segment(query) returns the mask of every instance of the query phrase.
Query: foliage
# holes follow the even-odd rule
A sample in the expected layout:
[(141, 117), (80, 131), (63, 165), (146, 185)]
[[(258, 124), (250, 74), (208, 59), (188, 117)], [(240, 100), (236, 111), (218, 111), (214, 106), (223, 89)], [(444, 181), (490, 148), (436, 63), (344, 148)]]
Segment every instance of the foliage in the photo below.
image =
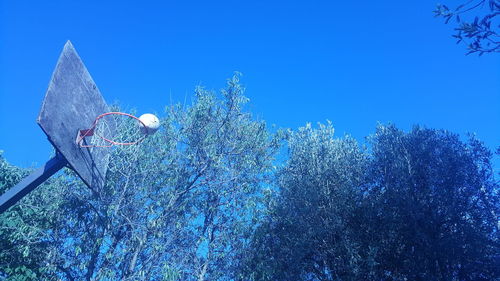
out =
[(490, 163), (491, 153), (473, 137), (466, 144), (449, 132), (416, 127), (407, 134), (392, 126), (379, 126), (376, 133), (370, 138), (371, 150), (363, 151), (349, 138), (333, 139), (333, 129), (326, 125), (314, 130), (307, 126), (294, 135), (289, 144), (289, 159), (279, 174), (280, 191), (270, 203), (268, 218), (257, 230), (242, 267), (242, 279), (259, 280), (493, 280), (500, 276), (498, 258), (500, 251), (497, 228), (499, 207), (498, 184), (494, 179)]
[(359, 203), (363, 196), (362, 187), (367, 160), (365, 151), (361, 150), (355, 140), (349, 137), (333, 139), (333, 126), (329, 123), (314, 129), (309, 125), (293, 133), (289, 141), (289, 159), (279, 173), (278, 183), (280, 192), (270, 204), (268, 218), (257, 231), (253, 243), (249, 248), (248, 259), (244, 264), (243, 277), (255, 280), (309, 280), (313, 277), (322, 280), (362, 280), (361, 268), (363, 251), (358, 243), (361, 229), (357, 226), (362, 222)]
[[(47, 276), (47, 269), (44, 265), (46, 257), (45, 251), (50, 234), (47, 230), (51, 228), (55, 222), (53, 214), (57, 212), (60, 201), (53, 199), (58, 197), (62, 191), (57, 179), (51, 179), (38, 190), (33, 191), (30, 196), (23, 199), (20, 204), (13, 206), (6, 212), (0, 215), (0, 277), (8, 276), (10, 280), (39, 280)], [(7, 162), (0, 151), (0, 193), (4, 192), (8, 189), (13, 186), (29, 173), (30, 169), (21, 169), (7, 163)], [(45, 191), (50, 184), (54, 186), (50, 193)]]
[[(499, 215), (500, 210), (499, 185), (495, 179), (491, 165), (492, 153), (472, 135), (466, 142), (448, 131), (416, 127), (406, 133), (391, 125), (379, 125), (364, 148), (349, 136), (335, 139), (333, 125), (329, 123), (313, 128), (310, 124), (296, 131), (281, 131), (270, 133), (264, 122), (253, 119), (243, 108), (248, 99), (243, 95), (244, 91), (236, 74), (219, 95), (198, 86), (192, 106), (168, 106), (159, 131), (137, 146), (113, 148), (105, 189), (99, 190), (88, 189), (71, 170), (65, 169), (0, 216), (0, 279), (18, 280), (291, 280), (494, 280), (500, 277)], [(6, 191), (30, 171), (9, 165), (0, 153), (0, 192)], [(284, 139), (288, 144), (288, 152), (275, 170), (274, 165)], [(123, 123), (118, 130), (125, 136), (131, 128)]]
[[(37, 209), (47, 208), (30, 221), (19, 222), (24, 227), (30, 225), (39, 229), (44, 245), (30, 245), (44, 253), (33, 264), (24, 264), (31, 269), (43, 268), (45, 279), (81, 280), (219, 280), (226, 277), (239, 243), (244, 243), (243, 232), (251, 226), (252, 206), (258, 198), (259, 190), (271, 168), (271, 162), (280, 145), (281, 133), (274, 136), (268, 133), (264, 122), (253, 120), (250, 114), (243, 112), (246, 100), (236, 74), (222, 92), (222, 98), (200, 87), (196, 89), (196, 98), (192, 106), (185, 108), (179, 105), (167, 107), (167, 116), (161, 120), (163, 125), (160, 131), (146, 139), (140, 146), (114, 148), (107, 177), (107, 186), (102, 190), (90, 190), (69, 170), (55, 180), (37, 189), (18, 205), (18, 209), (25, 210), (26, 202), (33, 202)], [(6, 257), (0, 266), (0, 272), (9, 277), (13, 276), (8, 269), (16, 265)], [(25, 215), (14, 213), (14, 209), (4, 214), (6, 223)], [(4, 227), (0, 230), (13, 236), (20, 235), (22, 229)], [(40, 195), (53, 201), (37, 202), (36, 196)], [(50, 224), (42, 224), (43, 220), (39, 215), (50, 221)], [(120, 131), (127, 135), (127, 127), (121, 127)], [(27, 252), (25, 256), (32, 258), (33, 252)], [(4, 171), (8, 177), (12, 171)]]
[(371, 140), (373, 148), (372, 170), (370, 176), (371, 191), (370, 189), (372, 237), (376, 241), (379, 276), (389, 276), (394, 280), (493, 280), (500, 275), (498, 259), (499, 245), (497, 224), (499, 207), (498, 184), (494, 179), (493, 170), (490, 163), (492, 154), (476, 139), (472, 137), (466, 142), (462, 142), (457, 135), (444, 131), (427, 129), (416, 127), (407, 134), (391, 126), (380, 126)]
[[(467, 54), (476, 53), (480, 55), (487, 53), (496, 53), (500, 52), (500, 35), (498, 32), (499, 24), (497, 16), (500, 15), (500, 1), (496, 0), (473, 0), (463, 3), (452, 10), (445, 5), (439, 4), (434, 12), (437, 17), (444, 17), (446, 25), (453, 18), (459, 26), (455, 28), (457, 34), (453, 35), (457, 40), (457, 44), (464, 41), (467, 45), (468, 50)], [(464, 21), (463, 16), (474, 9), (477, 13), (473, 20)]]

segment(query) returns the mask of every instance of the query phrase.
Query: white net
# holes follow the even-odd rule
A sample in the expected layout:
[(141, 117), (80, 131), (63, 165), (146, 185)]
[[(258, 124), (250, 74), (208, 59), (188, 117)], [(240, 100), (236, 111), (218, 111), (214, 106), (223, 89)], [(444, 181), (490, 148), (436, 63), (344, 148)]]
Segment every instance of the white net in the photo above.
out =
[(115, 112), (111, 112), (100, 115), (90, 129), (81, 131), (78, 142), (79, 146), (83, 148), (90, 149), (91, 153), (96, 149), (109, 149), (111, 157), (120, 161), (110, 161), (109, 169), (119, 174), (129, 174), (132, 168), (137, 164), (140, 153), (141, 145), (137, 145), (146, 138), (148, 132), (150, 132), (149, 128), (136, 117), (127, 113)]
[(103, 148), (115, 146), (133, 146), (143, 140), (147, 136), (144, 132), (145, 126), (139, 119), (132, 115), (119, 112), (111, 112), (100, 115), (89, 129), (81, 131), (78, 143), (81, 147), (96, 148)]

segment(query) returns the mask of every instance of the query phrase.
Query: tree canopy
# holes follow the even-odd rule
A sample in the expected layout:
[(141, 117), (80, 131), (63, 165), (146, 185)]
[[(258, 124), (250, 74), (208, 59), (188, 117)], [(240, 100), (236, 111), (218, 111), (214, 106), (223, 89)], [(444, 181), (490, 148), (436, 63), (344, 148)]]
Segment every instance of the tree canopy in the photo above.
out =
[(245, 261), (242, 265), (243, 280), (494, 280), (500, 276), (498, 226), (498, 213), (499, 209), (498, 184), (495, 180), (490, 162), (491, 154), (478, 140), (472, 137), (466, 142), (461, 141), (459, 136), (446, 131), (416, 127), (406, 134), (392, 125), (380, 125), (369, 139), (369, 148), (362, 149), (351, 137), (333, 138), (333, 128), (328, 124), (313, 130), (309, 125), (293, 134), (289, 142), (289, 158), (278, 174), (279, 193), (269, 204), (268, 216), (256, 231)]
[[(15, 280), (355, 280), (494, 280), (499, 278), (499, 187), (491, 165), (491, 152), (473, 135), (466, 140), (451, 132), (415, 126), (409, 133), (390, 125), (379, 125), (363, 146), (350, 136), (336, 137), (332, 123), (319, 124), (317, 128), (309, 124), (297, 130), (275, 130), (245, 111), (246, 97), (236, 74), (218, 94), (198, 86), (192, 105), (174, 105), (166, 107), (161, 129), (139, 145), (113, 149), (104, 190), (92, 190), (86, 187), (70, 169), (59, 173), (0, 216), (0, 279)], [(9, 164), (0, 153), (0, 192), (4, 192), (29, 173), (29, 169), (22, 169)], [(118, 130), (126, 136), (128, 127), (124, 125)]]

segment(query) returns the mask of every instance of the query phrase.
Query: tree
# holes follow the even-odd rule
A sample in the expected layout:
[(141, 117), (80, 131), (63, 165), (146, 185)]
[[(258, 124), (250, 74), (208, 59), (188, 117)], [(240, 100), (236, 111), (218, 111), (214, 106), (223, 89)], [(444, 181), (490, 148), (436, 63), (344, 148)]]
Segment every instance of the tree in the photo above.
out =
[(347, 137), (337, 139), (333, 138), (334, 129), (330, 123), (324, 125), (320, 124), (317, 130), (308, 125), (291, 134), (289, 141), (289, 158), (279, 173), (278, 180), (279, 191), (269, 204), (269, 215), (255, 233), (253, 243), (249, 246), (248, 258), (242, 265), (242, 280), (364, 280), (362, 270), (364, 261), (363, 257), (369, 249), (363, 249), (359, 243), (362, 220), (359, 203), (363, 197), (362, 188), (367, 161), (366, 155), (354, 139)]
[[(2, 269), (0, 273), (0, 278), (9, 276), (11, 280), (28, 280), (40, 275), (41, 271), (37, 266), (43, 259), (44, 254), (38, 246), (42, 243), (39, 239), (42, 235), (39, 227), (33, 226), (35, 220), (39, 226), (45, 226), (48, 220), (38, 218), (36, 213), (40, 210), (34, 206), (33, 197), (24, 201), (26, 203), (23, 207), (17, 206), (12, 207), (10, 211), (0, 216), (0, 265)], [(29, 169), (21, 169), (9, 164), (3, 156), (3, 152), (0, 150), (0, 193), (4, 192), (13, 186), (29, 173)]]
[[(113, 150), (105, 189), (96, 191), (90, 190), (69, 170), (28, 196), (17, 207), (22, 214), (13, 213), (15, 209), (9, 211), (3, 216), (9, 220), (22, 216), (27, 202), (33, 202), (38, 209), (48, 208), (42, 219), (37, 217), (32, 221), (19, 223), (24, 227), (31, 226), (40, 228), (39, 243), (30, 247), (45, 253), (26, 266), (34, 269), (43, 267), (43, 274), (39, 273), (30, 279), (95, 280), (221, 280), (229, 278), (232, 259), (247, 227), (251, 227), (251, 208), (265, 179), (280, 143), (280, 134), (273, 136), (268, 133), (264, 122), (255, 120), (242, 109), (246, 100), (236, 74), (228, 83), (221, 97), (200, 87), (196, 89), (196, 98), (192, 106), (186, 108), (178, 105), (167, 108), (167, 115), (162, 120), (162, 129), (137, 146), (123, 147)], [(0, 271), (10, 277), (14, 276), (7, 270), (12, 264), (6, 257), (0, 265)], [(23, 236), (24, 230), (3, 227), (2, 233)], [(121, 126), (118, 131), (127, 136), (128, 127)], [(39, 195), (50, 200), (38, 202)], [(42, 220), (48, 220), (50, 224), (42, 225)]]
[(500, 248), (497, 224), (500, 204), (498, 183), (495, 179), (491, 165), (491, 152), (473, 136), (465, 143), (457, 135), (444, 131), (416, 127), (407, 134), (391, 125), (380, 125), (374, 135), (369, 138), (369, 150), (362, 150), (351, 138), (333, 139), (333, 129), (328, 125), (315, 130), (308, 126), (293, 134), (289, 143), (289, 159), (279, 174), (279, 190), (269, 203), (268, 216), (256, 231), (241, 268), (242, 279), (261, 280), (494, 280), (500, 276), (498, 256)]
[[(471, 0), (459, 5), (452, 10), (445, 5), (439, 4), (434, 12), (437, 17), (444, 17), (446, 25), (450, 20), (455, 19), (458, 25), (455, 29), (457, 31), (454, 36), (457, 40), (457, 44), (464, 41), (467, 45), (468, 50), (467, 54), (476, 53), (480, 55), (487, 53), (496, 53), (500, 52), (500, 35), (498, 31), (499, 26), (497, 17), (500, 13), (500, 1), (496, 0)], [(477, 15), (473, 20), (464, 20), (463, 17), (474, 9)]]
[[(315, 129), (308, 125), (296, 131), (269, 133), (264, 122), (255, 120), (244, 110), (245, 98), (238, 77), (234, 75), (220, 95), (198, 87), (193, 105), (186, 107), (178, 105), (168, 107), (161, 130), (137, 146), (118, 147), (112, 151), (106, 187), (101, 190), (92, 190), (86, 187), (71, 170), (65, 169), (0, 216), (0, 278), (12, 280), (383, 280), (493, 280), (500, 275), (499, 253), (500, 249), (498, 215), (500, 211), (499, 183), (494, 177), (491, 161), (492, 153), (473, 136), (464, 142), (458, 135), (446, 131), (416, 127), (406, 133), (391, 125), (380, 125), (368, 141), (368, 147), (361, 147), (351, 137), (335, 138), (330, 122)], [(0, 193), (12, 186), (29, 172), (7, 163), (0, 153)], [(288, 154), (276, 172), (273, 165), (283, 139), (288, 141)], [(119, 123), (118, 131), (126, 137), (132, 127)]]
[(457, 135), (446, 131), (415, 127), (409, 133), (405, 133), (391, 125), (378, 127), (376, 133), (370, 138), (373, 152), (370, 177), (370, 194), (368, 198), (370, 202), (371, 229), (370, 234), (375, 242), (373, 246), (377, 251), (376, 259), (381, 277), (386, 275), (395, 280), (493, 280), (500, 275), (498, 259), (499, 247), (497, 223), (499, 203), (498, 184), (495, 180), (491, 163), (491, 152), (483, 144), (473, 137), (467, 142), (462, 142)]

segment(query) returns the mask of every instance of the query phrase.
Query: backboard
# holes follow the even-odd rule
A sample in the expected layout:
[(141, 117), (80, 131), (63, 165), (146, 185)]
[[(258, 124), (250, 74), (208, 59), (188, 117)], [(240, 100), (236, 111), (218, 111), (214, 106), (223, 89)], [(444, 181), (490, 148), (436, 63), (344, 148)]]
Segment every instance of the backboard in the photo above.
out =
[[(70, 166), (89, 187), (94, 190), (99, 190), (104, 186), (110, 151), (109, 149), (92, 147), (92, 148), (81, 147), (75, 142), (80, 130), (88, 129), (99, 115), (110, 111), (100, 92), (70, 41), (65, 44), (54, 71), (41, 107), (37, 122), (45, 133), (54, 147), (67, 161)], [(114, 134), (115, 128), (112, 128)]]

